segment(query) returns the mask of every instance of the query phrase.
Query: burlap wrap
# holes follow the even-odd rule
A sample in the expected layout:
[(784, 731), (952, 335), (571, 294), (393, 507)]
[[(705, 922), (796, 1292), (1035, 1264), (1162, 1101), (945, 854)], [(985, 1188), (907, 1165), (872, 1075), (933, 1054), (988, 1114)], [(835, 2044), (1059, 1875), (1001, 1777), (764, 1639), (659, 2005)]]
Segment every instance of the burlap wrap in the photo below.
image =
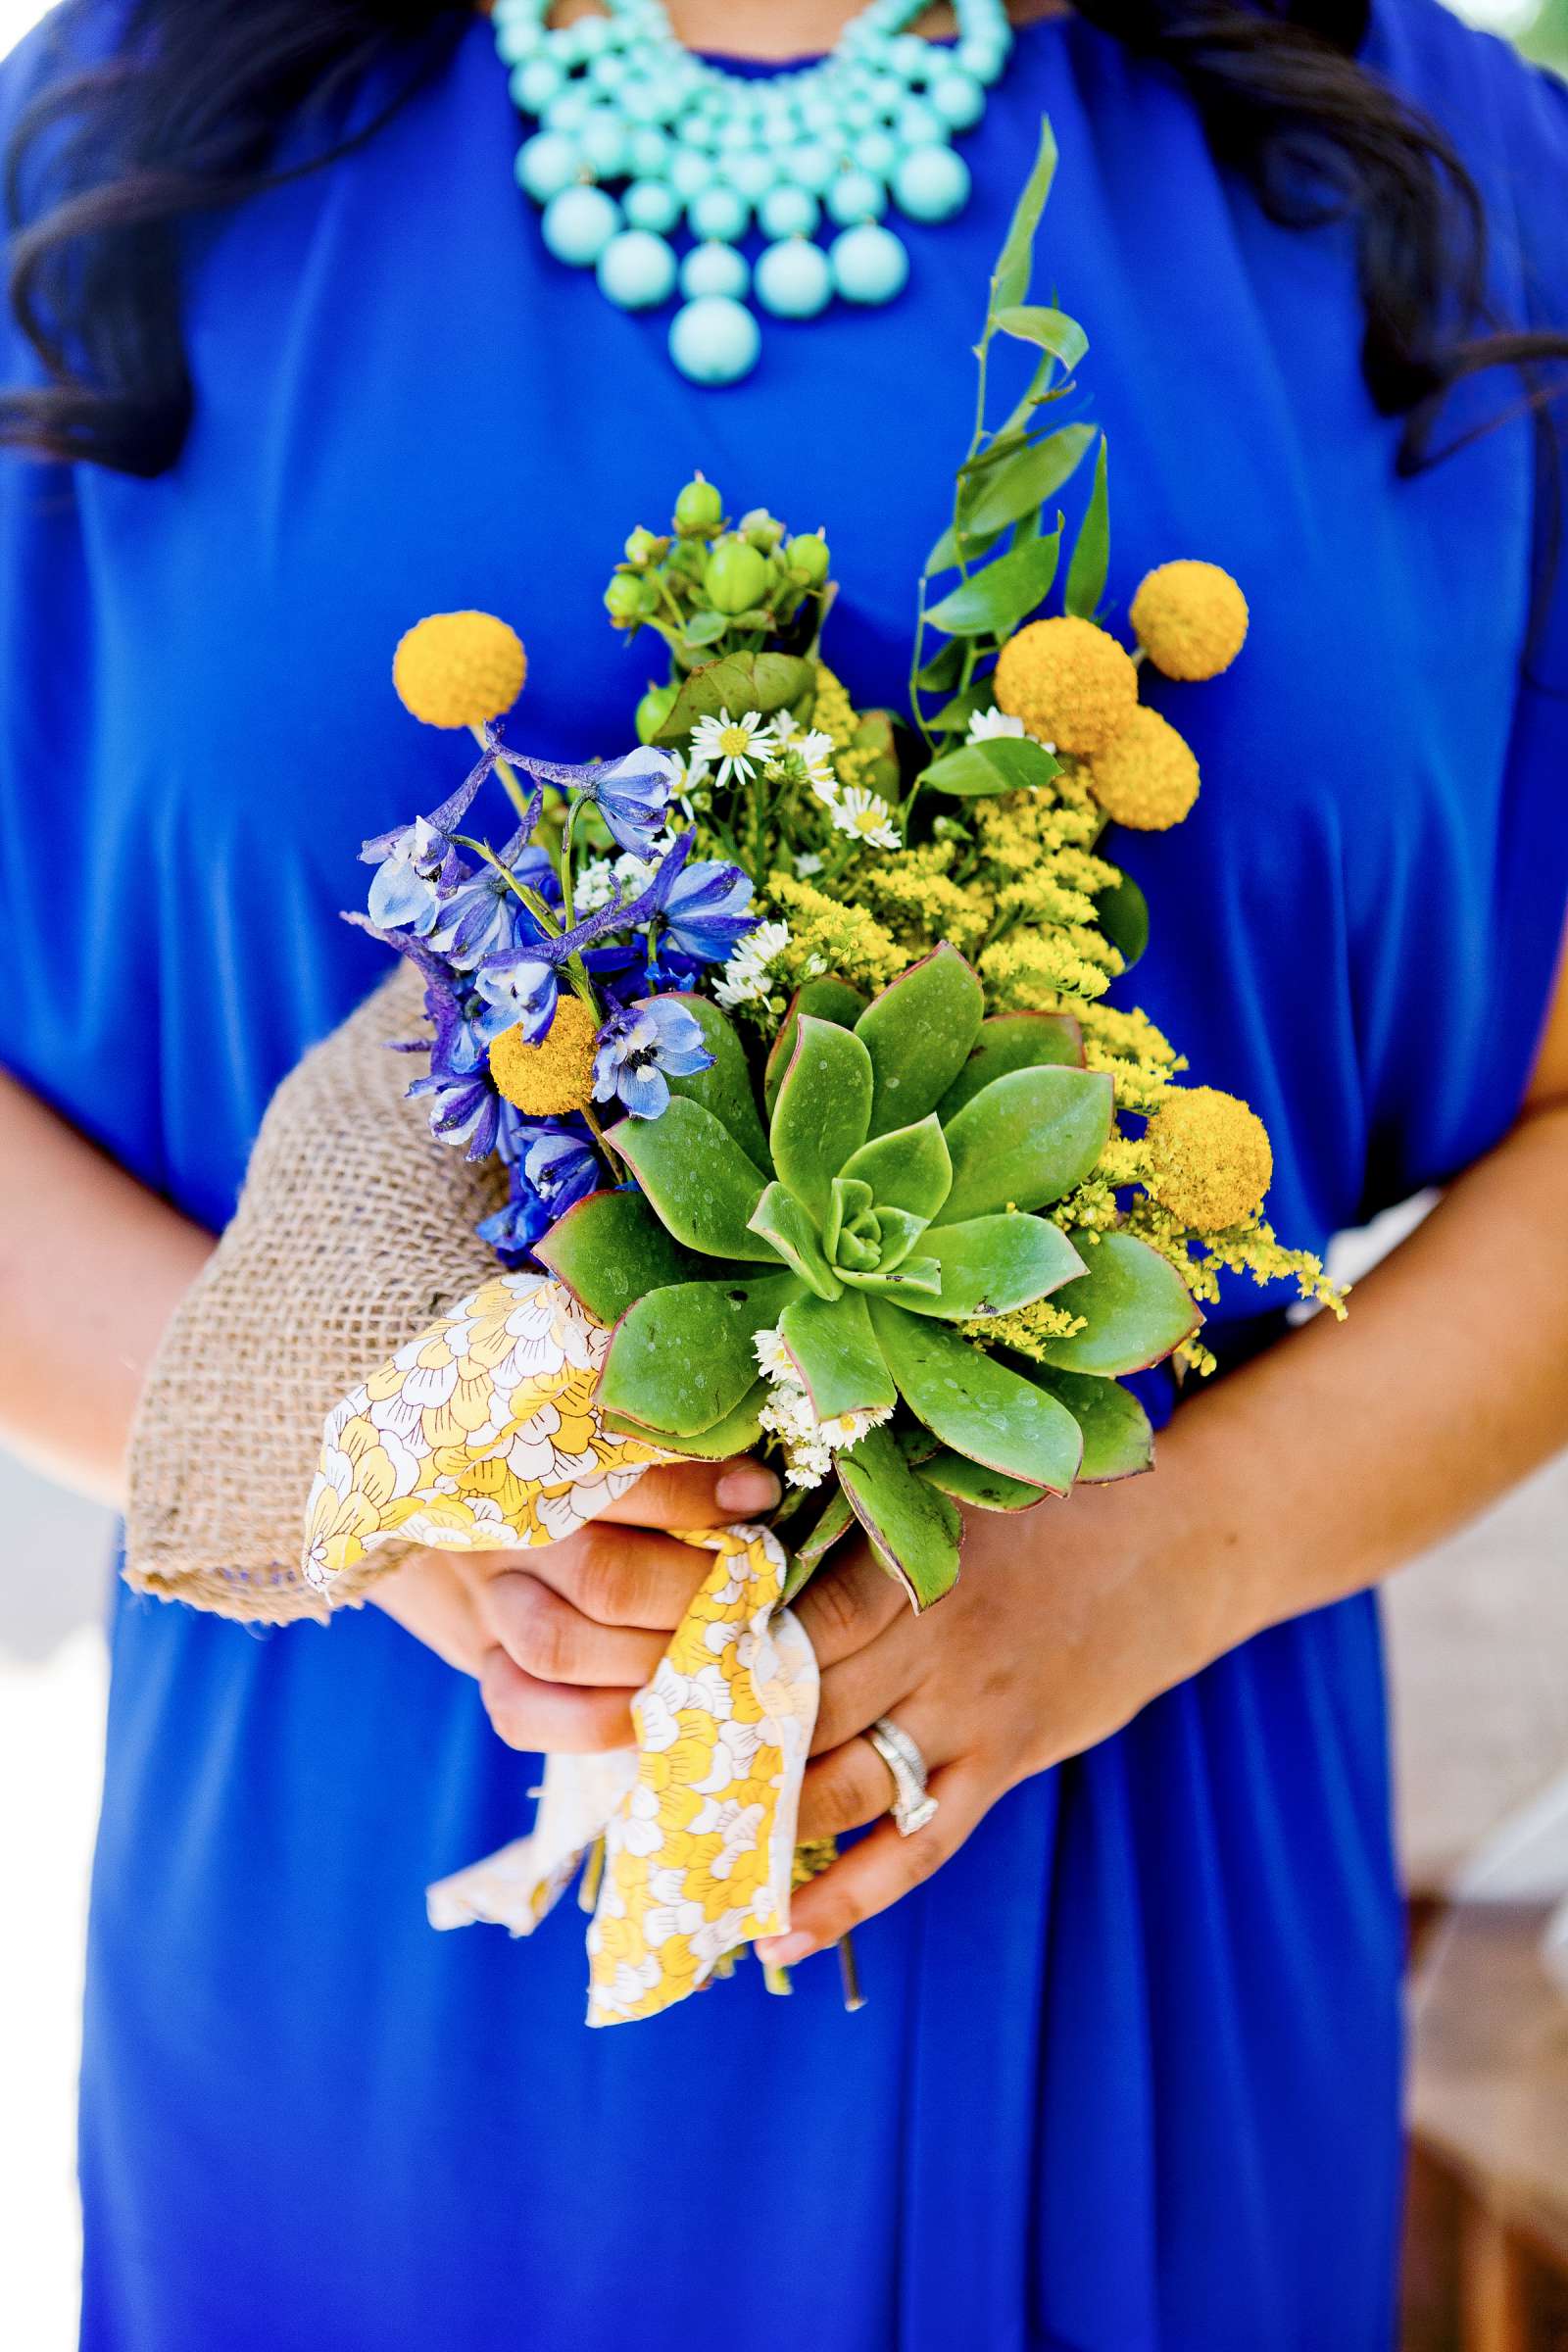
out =
[[(385, 1048), (424, 1033), (420, 981), (403, 963), (340, 1028), (311, 1052), (277, 1091), (257, 1137), (238, 1209), (208, 1265), (175, 1313), (150, 1372), (131, 1439), (124, 1573), (134, 1588), (236, 1618), (275, 1622), (327, 1615), (328, 1603), (300, 1575), (301, 1524), (328, 1412), (347, 1394), (497, 1267), (473, 1227), (502, 1198), (505, 1179), (494, 1163), (472, 1166), (459, 1151), (431, 1144), (425, 1104), (404, 1099), (421, 1060)], [(331, 1606), (352, 1600), (401, 1556), (391, 1545), (334, 1584)]]

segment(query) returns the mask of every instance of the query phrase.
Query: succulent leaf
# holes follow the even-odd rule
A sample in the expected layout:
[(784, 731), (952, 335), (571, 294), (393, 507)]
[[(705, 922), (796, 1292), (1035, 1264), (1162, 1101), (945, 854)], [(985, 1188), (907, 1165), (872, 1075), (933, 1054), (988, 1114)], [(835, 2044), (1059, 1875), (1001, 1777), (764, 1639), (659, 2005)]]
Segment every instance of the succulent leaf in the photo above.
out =
[(1058, 1227), (1038, 1216), (1003, 1213), (926, 1229), (921, 1249), (935, 1258), (941, 1270), (941, 1294), (929, 1299), (911, 1292), (902, 1301), (910, 1311), (950, 1321), (967, 1321), (1010, 1311), (1045, 1297), (1082, 1272), (1085, 1262)]
[(870, 1131), (874, 1136), (920, 1120), (937, 1104), (961, 1068), (981, 1023), (985, 1004), (981, 982), (962, 956), (945, 942), (875, 996), (856, 1024), (856, 1034), (869, 1050), (875, 1076)]
[(751, 1229), (749, 1221), (761, 1197), (766, 1179), (713, 1113), (684, 1097), (674, 1095), (662, 1112), (655, 1119), (625, 1118), (610, 1131), (608, 1140), (631, 1168), (662, 1223), (674, 1238), (709, 1256), (756, 1260), (776, 1258), (774, 1247)]
[(942, 1275), (940, 1265), (935, 1258), (922, 1252), (910, 1255), (893, 1268), (847, 1279), (870, 1298), (893, 1299), (906, 1299), (914, 1297), (935, 1301), (940, 1296)]
[(816, 1229), (799, 1200), (778, 1181), (768, 1183), (751, 1219), (752, 1229), (767, 1241), (820, 1299), (827, 1302), (839, 1297), (843, 1286), (825, 1258)]
[(832, 1182), (867, 1136), (872, 1097), (872, 1065), (870, 1054), (855, 1032), (808, 1014), (799, 1019), (795, 1049), (781, 1083), (772, 1112), (769, 1141), (778, 1174), (819, 1227), (826, 1221)]
[(1092, 1171), (1109, 1134), (1114, 1106), (1109, 1075), (1067, 1067), (1044, 1066), (1017, 1070), (992, 1080), (956, 1113), (944, 1128), (954, 1168), (952, 1187), (937, 1221), (947, 1225), (1013, 1206), (1033, 1211), (1062, 1197)]
[(1084, 1435), (1084, 1452), (1078, 1483), (1104, 1483), (1135, 1475), (1153, 1467), (1153, 1435), (1149, 1417), (1136, 1396), (1116, 1381), (1070, 1373), (1018, 1360), (1015, 1368), (1054, 1395), (1072, 1412)]
[(691, 1074), (666, 1076), (670, 1091), (698, 1103), (718, 1118), (741, 1149), (764, 1173), (772, 1169), (766, 1137), (758, 1111), (744, 1046), (734, 1026), (711, 999), (696, 993), (680, 993), (673, 998), (698, 1020), (708, 1052), (714, 1057), (710, 1067)]
[(1198, 1329), (1202, 1317), (1174, 1265), (1133, 1235), (1112, 1231), (1085, 1253), (1087, 1273), (1061, 1289), (1056, 1301), (1071, 1313), (1087, 1318), (1087, 1328), (1073, 1336), (1046, 1343), (1046, 1359), (1053, 1367), (1111, 1379), (1160, 1361)]
[(792, 1562), (781, 1596), (785, 1603), (793, 1600), (829, 1550), (856, 1522), (854, 1511), (841, 1486), (835, 1485), (813, 1528), (794, 1546)]
[(606, 1326), (613, 1325), (634, 1301), (648, 1292), (692, 1279), (709, 1270), (667, 1233), (643, 1197), (632, 1189), (593, 1193), (565, 1212), (534, 1247), (534, 1254), (564, 1282), (589, 1313)]
[[(707, 1429), (693, 1435), (664, 1440), (670, 1451), (698, 1459), (718, 1460), (749, 1450), (761, 1438), (760, 1408), (769, 1394), (766, 1380), (759, 1380), (736, 1406)], [(618, 1414), (603, 1413), (606, 1425), (619, 1434), (647, 1438), (652, 1434), (645, 1425)]]
[(1062, 1494), (1071, 1487), (1082, 1455), (1082, 1437), (1074, 1417), (1059, 1401), (949, 1331), (942, 1323), (914, 1316), (885, 1300), (874, 1298), (870, 1306), (872, 1323), (885, 1359), (902, 1396), (914, 1413), (944, 1444), (972, 1460)]
[(950, 1448), (940, 1448), (917, 1466), (919, 1477), (958, 1502), (993, 1511), (1014, 1512), (1027, 1509), (1045, 1498), (1049, 1490), (978, 1464)]
[(892, 1277), (909, 1258), (915, 1244), (927, 1231), (926, 1221), (901, 1209), (874, 1207), (840, 1234), (836, 1269), (843, 1280), (854, 1285), (872, 1276)]
[(940, 1123), (933, 1112), (912, 1125), (889, 1131), (864, 1144), (846, 1160), (838, 1172), (845, 1180), (867, 1183), (877, 1205), (905, 1210), (926, 1223), (936, 1216), (950, 1191), (953, 1166)]
[(852, 1029), (868, 1002), (863, 994), (836, 976), (824, 975), (805, 982), (790, 1004), (778, 1035), (769, 1052), (764, 1072), (763, 1095), (765, 1108), (770, 1116), (777, 1093), (794, 1049), (799, 1019), (804, 1013)]
[(924, 1608), (948, 1592), (957, 1577), (961, 1523), (956, 1504), (912, 1472), (887, 1427), (870, 1431), (856, 1446), (838, 1455), (838, 1470), (842, 1487), (883, 1565), (903, 1584), (915, 1608)]
[(780, 1323), (784, 1341), (819, 1420), (889, 1407), (896, 1403), (896, 1391), (876, 1340), (864, 1299), (851, 1295), (829, 1303), (815, 1297), (800, 1298), (786, 1308)]
[(1083, 1067), (1084, 1050), (1081, 1026), (1070, 1014), (1021, 1011), (990, 1016), (983, 1022), (962, 1069), (936, 1108), (944, 1125), (992, 1080), (1016, 1069), (1054, 1064)]
[(598, 1392), (602, 1406), (652, 1433), (686, 1440), (710, 1430), (742, 1403), (757, 1383), (758, 1367), (753, 1342), (756, 1332), (776, 1322), (802, 1291), (793, 1274), (781, 1271), (728, 1280), (689, 1282), (646, 1295), (630, 1308), (612, 1334)]

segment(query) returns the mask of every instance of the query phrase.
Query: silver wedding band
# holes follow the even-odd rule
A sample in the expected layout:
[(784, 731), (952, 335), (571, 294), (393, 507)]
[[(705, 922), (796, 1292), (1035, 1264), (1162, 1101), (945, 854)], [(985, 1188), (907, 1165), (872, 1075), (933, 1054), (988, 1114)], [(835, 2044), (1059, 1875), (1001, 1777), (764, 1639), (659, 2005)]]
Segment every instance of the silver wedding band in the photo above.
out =
[(893, 1778), (894, 1792), (891, 1813), (900, 1836), (910, 1837), (929, 1824), (938, 1810), (938, 1799), (928, 1793), (926, 1762), (917, 1743), (902, 1727), (886, 1717), (877, 1720), (864, 1735)]

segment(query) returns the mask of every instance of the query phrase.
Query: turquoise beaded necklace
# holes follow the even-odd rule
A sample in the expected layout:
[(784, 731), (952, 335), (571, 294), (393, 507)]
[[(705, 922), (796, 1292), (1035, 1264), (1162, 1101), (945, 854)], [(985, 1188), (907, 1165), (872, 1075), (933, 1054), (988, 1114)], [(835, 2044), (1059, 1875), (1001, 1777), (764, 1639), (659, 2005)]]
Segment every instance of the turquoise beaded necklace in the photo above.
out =
[[(908, 252), (884, 214), (934, 223), (955, 217), (967, 201), (971, 175), (951, 140), (979, 122), (1013, 37), (1002, 0), (956, 0), (957, 44), (935, 44), (907, 30), (930, 0), (875, 0), (848, 24), (829, 56), (808, 67), (751, 80), (699, 60), (676, 39), (662, 0), (607, 0), (607, 13), (549, 27), (550, 0), (494, 0), (494, 33), (516, 108), (537, 126), (517, 151), (517, 183), (541, 208), (544, 244), (561, 263), (594, 270), (604, 296), (627, 311), (656, 311), (680, 296), (668, 332), (670, 358), (685, 376), (705, 385), (735, 383), (756, 366), (761, 337), (750, 301), (778, 318), (817, 317), (835, 297), (865, 306), (893, 300), (908, 277)], [(763, 241), (754, 265), (737, 248), (754, 228)]]

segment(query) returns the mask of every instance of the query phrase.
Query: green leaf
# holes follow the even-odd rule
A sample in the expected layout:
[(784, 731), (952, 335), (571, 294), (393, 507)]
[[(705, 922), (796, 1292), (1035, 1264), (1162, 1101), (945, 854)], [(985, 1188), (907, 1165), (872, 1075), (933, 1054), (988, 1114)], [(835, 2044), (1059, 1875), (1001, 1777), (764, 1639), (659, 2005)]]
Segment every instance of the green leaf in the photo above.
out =
[[(1029, 789), (1060, 773), (1060, 763), (1038, 743), (1027, 738), (1000, 736), (959, 747), (939, 757), (918, 778), (918, 785), (969, 798)], [(994, 695), (986, 698), (986, 708), (994, 699)]]
[(1115, 1377), (1158, 1363), (1199, 1328), (1202, 1318), (1178, 1271), (1168, 1260), (1134, 1236), (1112, 1231), (1085, 1251), (1087, 1274), (1056, 1294), (1056, 1302), (1069, 1313), (1087, 1318), (1087, 1328), (1073, 1337), (1045, 1342), (1047, 1362), (1054, 1366), (1099, 1377)]
[(1064, 610), (1070, 615), (1092, 618), (1103, 594), (1108, 567), (1109, 526), (1106, 472), (1108, 444), (1102, 434), (1091, 497), (1074, 546), (1064, 589)]
[(703, 611), (695, 613), (686, 621), (683, 634), (688, 647), (700, 648), (714, 643), (724, 636), (731, 624), (729, 615), (712, 611)]
[(1095, 427), (1081, 422), (1066, 424), (1042, 440), (1025, 444), (975, 480), (973, 494), (960, 503), (960, 526), (966, 532), (1000, 530), (1038, 509), (1069, 479), (1095, 437)]
[(1005, 637), (1044, 600), (1054, 578), (1059, 553), (1059, 532), (1037, 540), (998, 557), (954, 589), (923, 615), (927, 622), (950, 635)]
[(950, 641), (916, 673), (916, 685), (927, 692), (947, 691), (955, 687), (962, 673), (964, 650), (959, 641)]
[(944, 704), (926, 724), (933, 733), (965, 732), (975, 712), (990, 709), (995, 703), (994, 681), (989, 673), (978, 678), (960, 693)]
[(868, 1001), (863, 994), (836, 976), (826, 975), (805, 982), (791, 1002), (778, 1035), (768, 1053), (763, 1081), (764, 1103), (770, 1117), (780, 1083), (794, 1050), (798, 1020), (803, 1013), (852, 1029)]
[(1082, 1066), (1084, 1055), (1081, 1025), (1069, 1014), (1017, 1011), (988, 1017), (982, 1024), (967, 1060), (937, 1107), (944, 1124), (995, 1078), (1020, 1068), (1050, 1065)]
[(786, 1308), (780, 1323), (783, 1338), (819, 1421), (858, 1411), (873, 1411), (896, 1404), (896, 1391), (873, 1333), (864, 1298), (848, 1294), (830, 1303), (814, 1298), (799, 1299)]
[(1029, 384), (999, 431), (999, 439), (1021, 432), (1038, 419), (1041, 407), (1060, 397), (1062, 388), (1054, 391), (1051, 389), (1056, 364), (1051, 354), (1041, 355)]
[(784, 1310), (801, 1293), (794, 1276), (782, 1270), (772, 1274), (684, 1284), (653, 1293), (634, 1303), (612, 1334), (597, 1395), (602, 1406), (655, 1436), (692, 1437), (702, 1435), (742, 1404), (757, 1382), (758, 1366), (753, 1342), (755, 1332), (778, 1322)]
[(1044, 1499), (1050, 1491), (971, 1461), (950, 1448), (940, 1448), (918, 1466), (918, 1477), (958, 1502), (993, 1511), (1014, 1512), (1027, 1509)]
[(608, 1141), (631, 1168), (662, 1223), (675, 1239), (709, 1256), (757, 1260), (773, 1258), (776, 1252), (749, 1227), (766, 1179), (713, 1113), (681, 1096), (673, 1095), (665, 1109), (655, 1119), (625, 1118), (609, 1131)]
[(887, 1427), (870, 1431), (857, 1446), (837, 1455), (837, 1470), (843, 1490), (881, 1562), (904, 1587), (915, 1608), (922, 1610), (949, 1592), (958, 1576), (961, 1519), (951, 1499), (924, 1483), (909, 1468)]
[(633, 1302), (646, 1293), (689, 1280), (705, 1271), (701, 1260), (684, 1250), (662, 1226), (644, 1198), (632, 1190), (595, 1192), (566, 1211), (534, 1246), (534, 1254), (563, 1281), (591, 1315), (607, 1326), (613, 1325)]
[(869, 1297), (903, 1300), (915, 1296), (934, 1300), (941, 1295), (941, 1267), (933, 1256), (919, 1254), (907, 1256), (893, 1268), (885, 1267), (874, 1273), (855, 1274), (839, 1269), (846, 1284), (862, 1291)]
[(758, 1110), (745, 1048), (735, 1028), (711, 999), (695, 993), (679, 993), (672, 998), (694, 1015), (703, 1031), (704, 1044), (714, 1058), (711, 1066), (695, 1074), (668, 1077), (670, 1093), (690, 1099), (718, 1118), (744, 1152), (765, 1172), (771, 1165), (765, 1133)]
[(950, 525), (941, 535), (926, 557), (922, 577), (929, 579), (965, 564), (980, 563), (1005, 535), (1004, 528), (979, 535), (962, 528), (957, 539)]
[(1109, 1075), (1055, 1065), (1014, 1070), (982, 1087), (944, 1126), (955, 1171), (953, 1185), (938, 1220), (944, 1226), (1011, 1206), (1033, 1211), (1060, 1198), (1091, 1173), (1108, 1137), (1113, 1113), (1112, 1084)]
[(1052, 186), (1057, 159), (1056, 145), (1049, 119), (1043, 119), (1036, 160), (1015, 207), (992, 279), (991, 318), (1022, 303), (1027, 295), (1032, 269), (1034, 237)]
[(868, 1135), (873, 1098), (873, 1057), (858, 1032), (808, 1013), (798, 1017), (795, 1045), (772, 1108), (769, 1141), (778, 1174), (819, 1227), (826, 1217), (832, 1181)]
[(752, 1230), (770, 1242), (776, 1251), (821, 1300), (837, 1299), (843, 1287), (824, 1256), (819, 1237), (804, 1205), (779, 1182), (768, 1183), (750, 1221)]
[(810, 1532), (794, 1546), (794, 1554), (781, 1596), (786, 1603), (795, 1598), (830, 1549), (856, 1522), (853, 1509), (841, 1487), (836, 1485)]
[(858, 1180), (869, 1184), (873, 1200), (880, 1206), (904, 1209), (927, 1224), (936, 1214), (949, 1191), (952, 1173), (951, 1160), (940, 1123), (932, 1113), (916, 1123), (890, 1131), (861, 1146), (844, 1164), (841, 1174), (846, 1181)]
[(991, 312), (991, 323), (998, 332), (1039, 347), (1070, 373), (1082, 361), (1089, 347), (1087, 336), (1079, 322), (1055, 308), (1015, 305)]
[(978, 977), (957, 951), (945, 942), (877, 995), (857, 1021), (855, 1033), (870, 1054), (874, 1076), (870, 1133), (876, 1135), (919, 1121), (935, 1106), (962, 1065), (984, 1014), (984, 993)]
[(1115, 883), (1098, 895), (1095, 901), (1096, 919), (1103, 935), (1122, 955), (1126, 968), (1131, 968), (1142, 956), (1147, 947), (1150, 931), (1149, 907), (1141, 887), (1124, 872)]
[(693, 671), (684, 682), (655, 741), (662, 745), (682, 745), (699, 718), (726, 710), (736, 716), (753, 710), (766, 715), (787, 707), (811, 690), (815, 680), (811, 663), (802, 659), (774, 652), (746, 652), (727, 655)]
[(966, 1321), (1011, 1311), (1050, 1294), (1084, 1270), (1084, 1261), (1058, 1227), (1035, 1215), (1000, 1213), (927, 1228), (921, 1248), (937, 1260), (943, 1278), (939, 1297), (928, 1300), (910, 1292), (900, 1301), (910, 1311), (950, 1321)]
[(871, 1320), (890, 1372), (909, 1408), (941, 1441), (968, 1458), (1061, 1494), (1071, 1487), (1082, 1453), (1082, 1437), (1072, 1414), (1059, 1402), (936, 1322), (914, 1316), (881, 1299), (871, 1300)]
[[(737, 1405), (707, 1429), (671, 1444), (670, 1450), (698, 1459), (721, 1460), (750, 1450), (762, 1435), (760, 1408), (770, 1394), (769, 1383), (759, 1379)], [(621, 1434), (643, 1435), (638, 1425), (627, 1421)]]
[(1148, 1415), (1135, 1395), (1114, 1379), (1097, 1378), (1020, 1362), (1017, 1369), (1055, 1396), (1073, 1414), (1084, 1435), (1084, 1454), (1079, 1483), (1105, 1483), (1148, 1471), (1153, 1465), (1153, 1434)]

